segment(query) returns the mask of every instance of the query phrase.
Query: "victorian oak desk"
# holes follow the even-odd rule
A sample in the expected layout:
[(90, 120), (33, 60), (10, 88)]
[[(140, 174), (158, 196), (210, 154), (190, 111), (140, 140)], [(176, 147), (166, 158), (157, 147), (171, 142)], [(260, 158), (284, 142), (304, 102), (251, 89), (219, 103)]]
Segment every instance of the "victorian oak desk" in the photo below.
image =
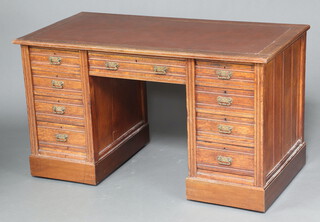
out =
[(14, 43), (21, 45), (26, 92), (31, 145), (30, 165), (31, 175), (96, 185), (149, 142), (145, 81), (151, 81), (185, 85), (187, 98), (188, 157), (189, 176), (186, 180), (187, 199), (224, 205), (264, 212), (280, 194), (304, 165), (306, 158), (304, 135), (305, 59), (307, 25), (296, 25), (183, 19), (92, 13), (80, 13), (15, 40)]

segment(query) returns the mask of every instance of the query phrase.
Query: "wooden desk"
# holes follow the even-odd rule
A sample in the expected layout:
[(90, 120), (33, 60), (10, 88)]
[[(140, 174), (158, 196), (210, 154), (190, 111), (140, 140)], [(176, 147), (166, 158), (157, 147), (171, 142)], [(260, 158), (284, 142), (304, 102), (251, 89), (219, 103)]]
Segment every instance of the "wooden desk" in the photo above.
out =
[(146, 103), (145, 81), (186, 84), (187, 108), (189, 175), (186, 181), (186, 190), (188, 199), (260, 211), (265, 211), (287, 186), (305, 163), (304, 120), (305, 58), (307, 25), (272, 24), (182, 19), (91, 13), (81, 13), (13, 41), (21, 46), (26, 90), (31, 146), (30, 165), (31, 175), (96, 185), (149, 142), (149, 133)]

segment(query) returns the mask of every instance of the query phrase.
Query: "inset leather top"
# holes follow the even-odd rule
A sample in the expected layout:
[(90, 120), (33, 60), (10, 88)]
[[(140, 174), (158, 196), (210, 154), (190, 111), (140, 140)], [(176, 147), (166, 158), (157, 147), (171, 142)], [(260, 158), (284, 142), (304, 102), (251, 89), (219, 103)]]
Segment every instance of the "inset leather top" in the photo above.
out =
[(268, 61), (279, 51), (291, 43), (292, 39), (296, 39), (307, 30), (309, 29), (309, 25), (297, 25), (265, 23), (239, 22), (187, 19), (186, 19), (111, 14), (82, 12), (15, 40), (14, 44), (31, 45), (65, 48), (86, 49), (103, 51), (132, 53), (168, 56), (190, 58), (200, 58), (237, 61), (264, 63)]

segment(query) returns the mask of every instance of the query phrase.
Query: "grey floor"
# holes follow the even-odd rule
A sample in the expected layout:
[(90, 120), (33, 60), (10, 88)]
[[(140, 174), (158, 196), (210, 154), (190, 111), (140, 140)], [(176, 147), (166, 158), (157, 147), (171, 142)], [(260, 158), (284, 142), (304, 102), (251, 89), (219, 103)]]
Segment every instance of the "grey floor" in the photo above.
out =
[[(253, 221), (306, 221), (311, 222), (320, 220), (320, 190), (319, 129), (320, 123), (317, 113), (319, 113), (320, 107), (307, 102), (306, 128), (307, 152), (308, 157), (307, 164), (289, 186), (265, 214), (227, 207), (185, 200), (185, 179), (187, 175), (187, 152), (184, 103), (183, 98), (183, 87), (155, 86), (151, 84), (149, 88), (149, 111), (151, 126), (151, 143), (142, 150), (101, 183), (97, 186), (93, 186), (61, 181), (31, 177), (29, 173), (28, 157), (29, 151), (29, 143), (26, 122), (16, 126), (3, 122), (0, 128), (0, 222), (30, 221), (35, 222), (80, 221), (114, 221), (146, 221), (151, 222), (184, 221), (244, 221), (248, 222)], [(156, 104), (166, 104), (171, 108), (168, 116), (168, 110)]]

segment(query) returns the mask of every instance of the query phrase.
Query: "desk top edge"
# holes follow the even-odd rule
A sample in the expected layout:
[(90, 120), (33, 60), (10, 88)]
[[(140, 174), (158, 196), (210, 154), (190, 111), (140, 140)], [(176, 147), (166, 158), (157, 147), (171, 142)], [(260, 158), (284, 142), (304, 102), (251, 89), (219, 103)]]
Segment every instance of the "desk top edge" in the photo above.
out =
[[(65, 48), (83, 50), (88, 50), (105, 51), (117, 53), (142, 54), (149, 55), (179, 57), (201, 59), (224, 60), (240, 62), (267, 63), (276, 54), (306, 32), (311, 27), (308, 25), (268, 23), (263, 23), (232, 21), (211, 20), (179, 18), (113, 14), (85, 12), (82, 12), (62, 20), (19, 38), (12, 42), (16, 44), (44, 47)], [(115, 41), (111, 38), (105, 42), (99, 38), (96, 42), (85, 39), (76, 39), (79, 34), (79, 30), (70, 33), (70, 39), (64, 39), (66, 35), (58, 39), (54, 36), (59, 36), (67, 28), (79, 26), (81, 21), (100, 19), (101, 24), (94, 27), (96, 30), (100, 30), (100, 37), (105, 35), (107, 30), (103, 25), (116, 23), (113, 27), (109, 26), (115, 35), (119, 35), (129, 29), (129, 34), (135, 34), (140, 35), (140, 40), (146, 40), (142, 38), (148, 35), (148, 26), (160, 24), (160, 30), (163, 26), (164, 31), (171, 30), (178, 25), (183, 26), (179, 31), (186, 31), (190, 34), (197, 30), (197, 25), (201, 26), (199, 29), (201, 35), (197, 35), (194, 41), (203, 40), (198, 46), (188, 45), (192, 36), (188, 38), (175, 33), (171, 34), (171, 38), (178, 38), (175, 43), (179, 44), (179, 40), (185, 43), (172, 47), (168, 47), (168, 44), (161, 44), (165, 37), (154, 40), (161, 32), (155, 31), (154, 37), (151, 35), (151, 44), (140, 44), (136, 38), (137, 44), (123, 44), (125, 39), (121, 42)], [(243, 50), (239, 39), (233, 39), (230, 37), (227, 41), (233, 41), (234, 47), (226, 42), (221, 42), (224, 46), (218, 50), (219, 46), (214, 45), (208, 50), (205, 49), (206, 44), (211, 45), (215, 42), (208, 42), (208, 38), (220, 35), (240, 35), (232, 31), (233, 29), (248, 30), (254, 33), (262, 28), (270, 29), (267, 31), (275, 33), (263, 42), (254, 42), (255, 38), (244, 43), (250, 44), (252, 46), (261, 44), (255, 48), (256, 52)], [(116, 27), (120, 24), (123, 26), (128, 25), (125, 30)], [(84, 28), (90, 28), (94, 24), (89, 22)], [(211, 32), (207, 37), (201, 38), (206, 32)], [(132, 27), (136, 29), (141, 28), (140, 32), (136, 32)], [(223, 50), (225, 46), (230, 49)], [(52, 39), (47, 37), (52, 34)], [(224, 41), (220, 39), (216, 38), (217, 41)], [(137, 27), (138, 23), (143, 25)], [(112, 22), (108, 24), (108, 19)], [(148, 20), (152, 23), (144, 22)], [(270, 44), (263, 44), (268, 42), (269, 40)], [(104, 30), (100, 29), (102, 25)]]

